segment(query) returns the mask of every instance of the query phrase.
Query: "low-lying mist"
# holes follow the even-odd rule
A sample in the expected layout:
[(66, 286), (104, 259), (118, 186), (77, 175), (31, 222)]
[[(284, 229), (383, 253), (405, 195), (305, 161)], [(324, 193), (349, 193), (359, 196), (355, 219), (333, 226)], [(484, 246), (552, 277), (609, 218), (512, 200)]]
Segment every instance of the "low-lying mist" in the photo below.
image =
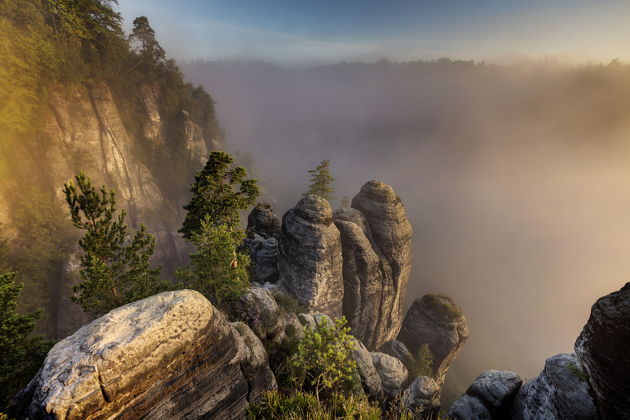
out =
[(436, 63), (394, 64), (346, 64), (309, 68), (283, 68), (261, 63), (189, 63), (182, 66), (189, 80), (203, 85), (213, 95), (231, 149), (250, 153), (254, 168), (278, 214), (293, 206), (308, 184), (307, 171), (323, 159), (330, 159), (335, 182), (336, 207), (343, 196), (353, 197), (365, 181), (376, 178), (392, 185), (402, 199), (414, 229), (414, 265), (407, 303), (428, 292), (447, 293), (464, 309), (472, 335), (448, 376), (447, 399), (462, 391), (479, 372), (486, 369), (513, 369), (528, 379), (538, 374), (547, 357), (571, 350), (596, 298), (622, 287), (630, 271), (630, 67), (621, 65), (570, 67), (545, 64), (527, 64), (502, 67), (443, 61)]

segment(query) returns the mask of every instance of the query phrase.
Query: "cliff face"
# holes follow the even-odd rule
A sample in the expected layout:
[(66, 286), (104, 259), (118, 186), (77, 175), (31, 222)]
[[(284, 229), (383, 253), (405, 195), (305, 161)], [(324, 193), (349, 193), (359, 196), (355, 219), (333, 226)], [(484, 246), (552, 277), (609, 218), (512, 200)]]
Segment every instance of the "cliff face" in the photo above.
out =
[[(61, 217), (67, 217), (66, 206), (61, 188), (81, 169), (98, 185), (105, 184), (116, 191), (118, 208), (127, 210), (127, 222), (133, 229), (143, 222), (158, 241), (154, 259), (168, 268), (181, 265), (186, 254), (185, 245), (177, 231), (183, 216), (183, 201), (194, 172), (207, 157), (208, 149), (219, 147), (219, 138), (205, 138), (202, 129), (193, 121), (185, 110), (180, 110), (180, 118), (170, 118), (170, 130), (167, 130), (166, 118), (161, 114), (159, 86), (142, 86), (138, 88), (139, 103), (133, 123), (139, 127), (126, 126), (125, 113), (129, 104), (116, 98), (107, 84), (101, 82), (90, 85), (54, 87), (42, 101), (46, 102), (39, 117), (40, 121), (32, 133), (13, 138), (4, 138), (0, 145), (0, 224), (3, 236), (10, 239), (16, 235), (12, 221), (21, 192), (34, 187), (52, 195), (63, 213)], [(67, 314), (75, 312), (68, 298), (71, 275), (64, 269), (58, 280), (57, 289), (65, 292), (64, 296), (50, 296), (51, 305), (59, 307), (58, 325), (51, 327), (63, 338), (83, 323)], [(176, 152), (184, 170), (175, 175), (166, 167), (156, 164), (156, 153), (168, 154), (167, 150)], [(166, 172), (170, 175), (169, 182), (184, 194), (174, 196), (165, 187)]]

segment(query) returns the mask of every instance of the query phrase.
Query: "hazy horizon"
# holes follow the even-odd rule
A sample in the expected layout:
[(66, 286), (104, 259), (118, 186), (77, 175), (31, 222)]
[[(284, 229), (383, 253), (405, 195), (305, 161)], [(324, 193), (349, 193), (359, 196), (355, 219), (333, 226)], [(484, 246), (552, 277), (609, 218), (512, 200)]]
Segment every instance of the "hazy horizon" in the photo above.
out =
[(504, 64), (524, 60), (556, 60), (569, 63), (594, 62), (606, 63), (614, 59), (630, 61), (630, 49), (626, 46), (630, 35), (630, 3), (614, 0), (603, 3), (590, 0), (537, 0), (528, 2), (485, 0), (474, 2), (455, 0), (451, 2), (401, 0), (385, 4), (374, 0), (338, 2), (328, 0), (316, 2), (306, 0), (257, 2), (253, 0), (233, 2), (222, 0), (205, 1), (193, 0), (182, 3), (174, 3), (163, 0), (137, 0), (133, 2), (121, 0), (118, 7), (124, 19), (124, 26), (128, 31), (134, 18), (141, 15), (148, 17), (162, 45), (176, 60), (241, 60), (253, 59), (283, 64), (330, 64), (342, 61), (377, 61), (384, 58), (392, 61), (429, 60), (447, 57)]

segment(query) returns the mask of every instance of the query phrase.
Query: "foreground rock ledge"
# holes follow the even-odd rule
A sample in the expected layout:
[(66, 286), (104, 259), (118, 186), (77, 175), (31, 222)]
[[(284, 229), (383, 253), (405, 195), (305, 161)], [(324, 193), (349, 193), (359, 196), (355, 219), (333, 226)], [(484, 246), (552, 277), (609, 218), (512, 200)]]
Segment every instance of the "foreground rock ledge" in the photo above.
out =
[(89, 419), (126, 418), (243, 418), (248, 404), (258, 399), (264, 390), (276, 388), (275, 380), (268, 366), (266, 353), (260, 341), (244, 323), (230, 324), (220, 312), (197, 291), (184, 290), (163, 293), (116, 309), (84, 326), (71, 336), (57, 343), (49, 353), (40, 371), (19, 397), (19, 404), (23, 407), (20, 418)]

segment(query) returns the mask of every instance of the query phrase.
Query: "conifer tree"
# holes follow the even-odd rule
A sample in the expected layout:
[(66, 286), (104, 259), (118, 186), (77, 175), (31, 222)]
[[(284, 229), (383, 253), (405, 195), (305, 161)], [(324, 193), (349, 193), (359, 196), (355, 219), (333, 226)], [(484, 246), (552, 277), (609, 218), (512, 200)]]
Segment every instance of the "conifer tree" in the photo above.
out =
[(311, 176), (311, 183), (307, 192), (302, 195), (306, 196), (311, 194), (319, 196), (327, 200), (332, 199), (332, 192), (335, 190), (331, 187), (331, 183), (336, 179), (330, 174), (329, 164), (330, 164), (329, 160), (322, 160), (320, 164), (314, 169), (308, 171)]
[[(211, 153), (203, 170), (195, 175), (195, 182), (191, 189), (193, 196), (189, 204), (183, 207), (188, 211), (180, 231), (186, 239), (190, 239), (194, 233), (201, 231), (201, 222), (207, 220), (214, 226), (224, 225), (230, 228), (236, 228), (240, 222), (239, 211), (255, 204), (259, 194), (259, 190), (256, 179), (246, 179), (247, 173), (244, 167), (237, 166), (232, 168), (233, 158), (230, 154), (224, 152), (216, 151)], [(239, 191), (234, 191), (237, 186)]]
[(160, 268), (151, 268), (149, 260), (155, 249), (155, 237), (147, 232), (143, 224), (132, 236), (124, 220), (127, 213), (123, 210), (117, 214), (116, 207), (115, 192), (103, 186), (98, 190), (92, 186), (91, 180), (80, 171), (76, 176), (76, 185), (72, 182), (65, 184), (64, 191), (74, 226), (85, 231), (84, 236), (78, 241), (85, 254), (81, 256), (81, 282), (74, 287), (75, 295), (72, 299), (79, 303), (86, 312), (100, 315), (120, 306), (155, 294), (167, 289), (167, 285), (159, 279)]
[(38, 336), (30, 337), (36, 323), (41, 316), (41, 310), (24, 314), (17, 313), (17, 301), (22, 289), (22, 285), (15, 282), (16, 273), (0, 274), (0, 405), (0, 409), (4, 409), (11, 398), (24, 387), (37, 372), (42, 362), (53, 343)]

